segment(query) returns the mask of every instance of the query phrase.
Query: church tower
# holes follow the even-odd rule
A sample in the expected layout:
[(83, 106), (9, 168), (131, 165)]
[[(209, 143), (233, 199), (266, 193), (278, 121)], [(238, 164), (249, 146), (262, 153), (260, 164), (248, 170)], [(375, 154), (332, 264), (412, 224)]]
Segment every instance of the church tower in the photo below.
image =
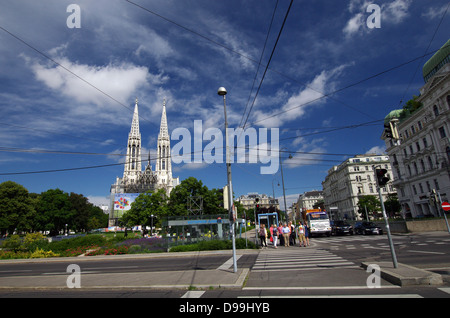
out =
[(172, 172), (171, 160), (170, 147), (170, 138), (168, 130), (166, 111), (166, 103), (164, 99), (161, 119), (160, 130), (158, 137), (157, 146), (157, 154), (155, 171), (157, 175), (158, 184), (157, 187), (166, 189), (166, 192), (169, 194), (173, 187)]
[(141, 136), (139, 128), (138, 100), (136, 98), (134, 111), (131, 128), (128, 138), (126, 161), (124, 169), (124, 174), (123, 179), (130, 183), (136, 183), (136, 182), (142, 171), (141, 166)]

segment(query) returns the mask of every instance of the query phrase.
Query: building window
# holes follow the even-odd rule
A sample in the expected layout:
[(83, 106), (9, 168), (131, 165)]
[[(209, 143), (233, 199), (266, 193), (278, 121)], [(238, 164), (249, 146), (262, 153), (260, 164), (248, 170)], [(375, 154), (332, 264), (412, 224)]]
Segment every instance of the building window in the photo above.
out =
[(446, 150), (447, 158), (447, 160), (450, 164), (450, 147), (447, 147)]
[(445, 130), (443, 126), (439, 128), (439, 133), (441, 138), (445, 138), (446, 136)]
[(446, 97), (448, 107), (450, 110), (450, 95), (447, 95), (447, 99)]
[(428, 146), (426, 137), (422, 139), (424, 146), (424, 148), (427, 148)]
[(418, 127), (420, 131), (423, 127), (421, 121), (418, 121)]
[(413, 126), (411, 126), (411, 130), (412, 134), (415, 134), (415, 127)]
[(435, 188), (436, 190), (440, 190), (438, 180), (436, 179), (434, 179)]
[(415, 195), (417, 195), (417, 191), (415, 185), (412, 186), (414, 194)]
[(436, 118), (437, 117), (439, 116), (439, 111), (437, 105), (434, 105), (433, 107), (433, 111)]
[(416, 142), (416, 146), (418, 153), (420, 150), (420, 146), (419, 142)]
[(428, 159), (430, 170), (433, 169), (433, 163), (431, 158), (429, 155)]

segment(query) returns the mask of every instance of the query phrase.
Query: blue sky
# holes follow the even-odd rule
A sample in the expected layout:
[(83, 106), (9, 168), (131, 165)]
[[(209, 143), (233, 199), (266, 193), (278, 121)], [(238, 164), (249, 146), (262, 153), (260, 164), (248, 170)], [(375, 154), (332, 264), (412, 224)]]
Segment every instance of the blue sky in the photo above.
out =
[[(107, 202), (110, 186), (124, 172), (121, 165), (61, 172), (4, 175), (8, 173), (34, 172), (116, 164), (122, 162), (132, 118), (135, 97), (139, 99), (140, 126), (143, 147), (155, 157), (163, 100), (165, 99), (170, 134), (175, 128), (186, 128), (193, 133), (194, 120), (202, 120), (203, 128), (224, 128), (223, 100), (216, 92), (223, 85), (227, 90), (227, 109), (229, 126), (236, 129), (248, 117), (245, 128), (279, 128), (281, 153), (288, 204), (306, 190), (320, 189), (328, 170), (352, 155), (384, 151), (382, 119), (393, 109), (400, 108), (402, 103), (418, 93), (423, 83), (422, 66), (431, 55), (416, 59), (441, 47), (449, 38), (450, 20), (448, 11), (440, 23), (449, 2), (442, 0), (385, 0), (294, 1), (274, 51), (275, 43), (290, 4), (290, 0), (166, 0), (162, 1), (86, 0), (0, 1), (0, 182), (12, 180), (37, 193), (56, 188), (85, 195), (94, 203)], [(282, 198), (281, 173), (261, 175), (260, 164), (241, 163), (232, 165), (233, 189), (236, 195), (252, 192), (272, 194), (272, 183), (276, 197)], [(210, 188), (222, 187), (227, 183), (225, 163), (173, 164), (173, 176), (182, 180), (193, 175)], [(366, 22), (372, 13), (365, 10), (373, 2), (381, 8), (381, 28), (370, 29)], [(69, 4), (80, 6), (80, 28), (68, 28)], [(272, 52), (274, 52), (262, 84), (261, 79)], [(355, 128), (342, 128), (363, 124)]]

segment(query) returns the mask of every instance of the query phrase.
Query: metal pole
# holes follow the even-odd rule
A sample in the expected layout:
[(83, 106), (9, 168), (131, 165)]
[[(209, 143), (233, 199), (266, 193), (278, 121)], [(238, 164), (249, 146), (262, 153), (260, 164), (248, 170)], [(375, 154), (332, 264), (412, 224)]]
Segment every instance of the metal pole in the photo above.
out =
[(229, 217), (231, 225), (232, 238), (233, 258), (233, 264), (234, 272), (237, 272), (236, 252), (235, 237), (235, 221), (233, 207), (233, 194), (232, 187), (231, 166), (229, 149), (228, 132), (228, 128), (226, 106), (226, 92), (225, 88), (220, 87), (218, 93), (218, 94), (223, 96), (224, 106), (225, 125), (226, 143), (226, 157), (227, 175), (228, 187)]
[(384, 204), (380, 186), (378, 186), (378, 190), (381, 204), (383, 215), (383, 216), (385, 220), (387, 233), (390, 247), (393, 264), (394, 268), (398, 268), (397, 258), (396, 255), (392, 239), (390, 231), (389, 223), (387, 217)]
[[(443, 210), (443, 213), (445, 220), (448, 232), (450, 233), (450, 228), (446, 215), (445, 210)], [(439, 192), (437, 191), (436, 191), (438, 195), (440, 203), (440, 207), (442, 208), (442, 200)]]
[(281, 153), (281, 149), (279, 152), (280, 164), (282, 180), (283, 194), (284, 199), (285, 215), (285, 222), (288, 222), (287, 209), (286, 198), (285, 194), (284, 179), (282, 166)]

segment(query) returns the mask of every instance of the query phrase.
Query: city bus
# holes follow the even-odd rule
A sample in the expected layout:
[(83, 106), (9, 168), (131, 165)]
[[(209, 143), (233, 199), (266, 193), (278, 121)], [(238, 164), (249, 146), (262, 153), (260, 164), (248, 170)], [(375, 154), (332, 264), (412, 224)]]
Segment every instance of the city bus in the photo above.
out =
[(314, 209), (312, 210), (306, 210), (305, 217), (310, 233), (311, 236), (324, 234), (331, 237), (331, 226), (329, 217), (326, 211), (322, 211), (319, 209)]

